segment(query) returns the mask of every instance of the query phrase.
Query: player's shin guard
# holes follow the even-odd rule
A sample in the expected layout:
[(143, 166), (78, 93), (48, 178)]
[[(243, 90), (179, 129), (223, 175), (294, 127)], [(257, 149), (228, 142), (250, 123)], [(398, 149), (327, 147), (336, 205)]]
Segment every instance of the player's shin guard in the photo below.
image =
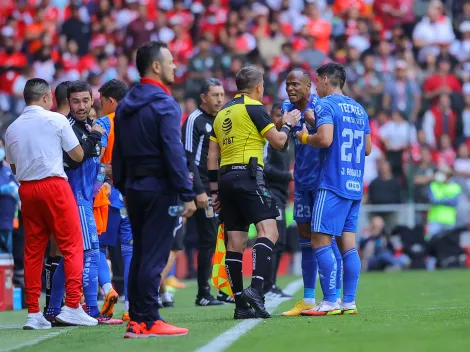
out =
[(125, 301), (128, 301), (128, 279), (131, 261), (132, 257), (133, 245), (131, 244), (122, 244), (121, 247), (121, 252), (124, 264), (124, 289)]
[(64, 260), (62, 259), (56, 269), (52, 281), (52, 288), (49, 303), (47, 310), (46, 315), (53, 317), (59, 314), (61, 309), (61, 305), (65, 292), (65, 277), (64, 264)]
[(53, 285), (53, 280), (54, 274), (56, 270), (59, 265), (62, 258), (61, 256), (49, 256), (46, 261), (45, 266), (45, 283), (46, 299), (46, 303), (45, 312), (47, 312), (47, 308), (49, 307), (50, 297)]
[(99, 258), (99, 263), (98, 280), (100, 287), (102, 287), (104, 291), (105, 295), (112, 289), (110, 271), (107, 261), (106, 255), (107, 251), (107, 246), (105, 245), (101, 245), (100, 247)]
[(274, 244), (267, 237), (262, 237), (257, 239), (255, 244), (253, 247), (253, 270), (251, 286), (256, 290), (261, 293), (263, 293), (263, 287), (264, 281), (268, 276), (270, 274), (272, 265), (271, 258), (272, 251)]
[(84, 251), (84, 259), (83, 282), (83, 288), (87, 310), (87, 314), (93, 317), (97, 315), (99, 312), (97, 305), (98, 274), (99, 260), (100, 255), (98, 249), (93, 249)]
[(333, 237), (331, 245), (336, 259), (337, 264), (336, 285), (336, 289), (337, 299), (341, 299), (341, 291), (343, 279), (343, 261), (341, 253), (338, 247), (338, 245), (335, 237)]
[(343, 253), (344, 279), (343, 291), (344, 293), (343, 298), (343, 302), (350, 303), (355, 301), (358, 284), (361, 268), (361, 262), (356, 248), (353, 248)]
[(242, 298), (243, 287), (242, 266), (242, 262), (243, 254), (241, 253), (231, 251), (227, 251), (226, 254), (225, 264), (228, 277), (232, 290), (234, 294), (235, 302), (237, 308), (245, 308), (246, 304)]
[[(318, 268), (317, 258), (311, 245), (311, 240), (305, 238), (299, 237), (299, 241), (302, 255), (301, 260), (302, 274), (304, 286), (304, 300), (315, 300), (315, 293), (316, 279)], [(306, 303), (314, 304), (314, 301)]]
[(324, 301), (331, 302), (336, 302), (336, 284), (337, 264), (331, 245), (323, 246), (315, 249), (315, 254), (318, 261), (318, 265), (320, 276), (320, 281), (324, 297)]

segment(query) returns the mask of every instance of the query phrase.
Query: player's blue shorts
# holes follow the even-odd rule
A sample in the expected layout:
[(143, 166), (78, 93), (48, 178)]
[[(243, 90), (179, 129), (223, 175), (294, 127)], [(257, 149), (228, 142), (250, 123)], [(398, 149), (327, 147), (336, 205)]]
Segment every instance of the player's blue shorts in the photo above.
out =
[(312, 223), (312, 211), (314, 208), (314, 206), (316, 191), (311, 191), (295, 190), (294, 197), (294, 220), (299, 223)]
[(340, 237), (343, 232), (356, 232), (361, 200), (352, 200), (344, 198), (329, 190), (319, 189), (316, 195), (314, 209), (314, 213), (312, 219), (312, 232), (316, 232)]
[(84, 250), (99, 249), (99, 243), (96, 223), (94, 218), (93, 209), (92, 205), (86, 206), (78, 206), (82, 233)]
[(120, 236), (120, 244), (132, 244), (132, 240), (133, 240), (130, 222), (128, 216), (121, 216), (121, 210), (113, 207), (109, 207), (108, 214), (108, 220), (106, 232), (102, 233), (99, 237), (99, 245), (107, 245), (116, 246), (118, 242), (118, 236)]

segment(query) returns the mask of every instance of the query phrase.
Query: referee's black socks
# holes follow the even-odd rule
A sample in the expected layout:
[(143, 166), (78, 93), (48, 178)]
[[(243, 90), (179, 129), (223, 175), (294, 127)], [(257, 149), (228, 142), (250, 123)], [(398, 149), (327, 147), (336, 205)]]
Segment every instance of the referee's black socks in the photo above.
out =
[(251, 286), (263, 295), (263, 288), (264, 280), (267, 280), (269, 276), (272, 271), (272, 252), (274, 245), (267, 237), (262, 237), (257, 239), (255, 244), (253, 247), (253, 270)]
[(243, 285), (242, 268), (242, 262), (243, 254), (241, 253), (231, 251), (227, 251), (226, 256), (225, 263), (229, 281), (231, 285), (232, 290), (234, 294), (235, 303), (237, 308), (245, 308), (246, 304), (242, 298)]

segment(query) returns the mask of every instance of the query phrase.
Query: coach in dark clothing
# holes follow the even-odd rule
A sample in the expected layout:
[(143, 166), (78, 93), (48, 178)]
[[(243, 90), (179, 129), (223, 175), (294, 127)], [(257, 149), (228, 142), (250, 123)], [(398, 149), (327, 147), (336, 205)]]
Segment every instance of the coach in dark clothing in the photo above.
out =
[(167, 87), (173, 83), (175, 66), (172, 55), (163, 42), (150, 42), (140, 47), (137, 52), (136, 63), (141, 79), (118, 105), (115, 120), (115, 142), (112, 167), (114, 182), (116, 186), (126, 198), (126, 203), (133, 234), (133, 256), (129, 276), (129, 307), (130, 321), (125, 336), (129, 338), (168, 335), (184, 335), (188, 333), (187, 329), (175, 327), (164, 322), (158, 313), (158, 296), (162, 270), (165, 266), (172, 246), (174, 229), (178, 218), (169, 216), (169, 208), (178, 204), (178, 196), (184, 204), (183, 217), (190, 217), (195, 211), (194, 194), (184, 150), (181, 141), (180, 128), (181, 110)]
[[(293, 179), (293, 174), (290, 170), (290, 158), (288, 150), (277, 150), (267, 143), (265, 157), (265, 162), (264, 173), (271, 187), (272, 194), (275, 197), (279, 213), (277, 220), (277, 226), (279, 234), (279, 238), (273, 249), (272, 256), (272, 274), (264, 284), (265, 295), (269, 297), (278, 298), (284, 297), (287, 298), (292, 296), (286, 294), (276, 285), (277, 273), (279, 267), (280, 259), (285, 247), (287, 234), (285, 213), (285, 209), (288, 198), (288, 190), (289, 184)], [(271, 119), (276, 126), (282, 118), (281, 113), (281, 104), (274, 104), (271, 111)]]

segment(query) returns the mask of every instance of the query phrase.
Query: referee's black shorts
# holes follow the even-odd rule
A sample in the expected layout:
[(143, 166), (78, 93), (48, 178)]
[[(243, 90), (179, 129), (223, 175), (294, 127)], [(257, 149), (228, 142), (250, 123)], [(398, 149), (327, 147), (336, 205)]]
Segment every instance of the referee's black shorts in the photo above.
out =
[(267, 219), (276, 219), (279, 215), (276, 202), (272, 194), (265, 181), (263, 172), (260, 167), (256, 173), (256, 177), (251, 177), (246, 169), (241, 169), (226, 167), (221, 169), (219, 180), (219, 197), (222, 208), (222, 213), (225, 229), (228, 231), (240, 231), (247, 232), (251, 223), (255, 224)]

